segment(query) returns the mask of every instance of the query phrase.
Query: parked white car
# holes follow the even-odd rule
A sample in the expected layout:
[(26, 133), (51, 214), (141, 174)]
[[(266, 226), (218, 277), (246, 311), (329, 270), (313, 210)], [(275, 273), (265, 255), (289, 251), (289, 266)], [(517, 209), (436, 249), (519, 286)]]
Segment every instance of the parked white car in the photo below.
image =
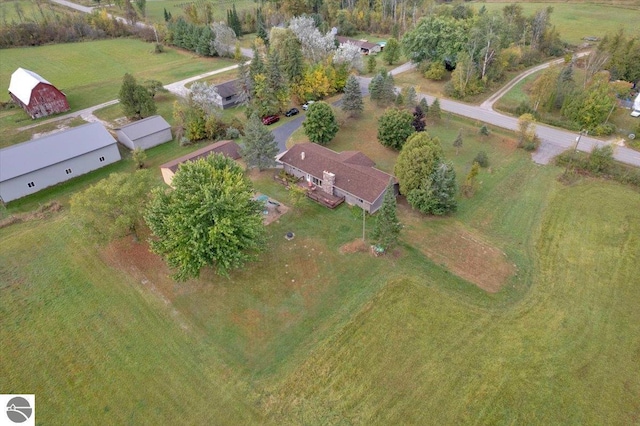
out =
[(314, 101), (307, 101), (306, 103), (302, 105), (302, 109), (306, 111), (307, 109), (308, 111), (309, 106), (314, 103), (316, 102)]

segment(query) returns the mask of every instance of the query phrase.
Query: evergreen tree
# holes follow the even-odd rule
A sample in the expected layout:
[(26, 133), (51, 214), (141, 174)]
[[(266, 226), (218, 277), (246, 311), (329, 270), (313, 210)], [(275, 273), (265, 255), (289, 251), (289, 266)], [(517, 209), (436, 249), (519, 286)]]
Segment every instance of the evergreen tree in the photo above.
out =
[(242, 155), (248, 167), (252, 168), (256, 167), (260, 170), (275, 166), (275, 158), (279, 150), (273, 134), (267, 127), (262, 124), (257, 114), (253, 113), (245, 127), (244, 147), (242, 151)]
[(284, 54), (282, 60), (282, 68), (287, 80), (294, 83), (300, 81), (304, 73), (304, 60), (300, 43), (292, 32), (283, 42), (282, 50)]
[(426, 126), (425, 121), (425, 116), (420, 105), (416, 105), (414, 109), (413, 116), (412, 126), (413, 126), (416, 132), (420, 132), (424, 131)]
[(172, 18), (171, 13), (166, 10), (166, 8), (164, 8), (164, 18), (165, 22), (169, 22), (171, 19)]
[(239, 18), (237, 13), (235, 4), (234, 2), (232, 6), (231, 17), (231, 23), (229, 26), (235, 33), (237, 37), (241, 37), (242, 35), (242, 26)]
[(288, 84), (281, 68), (281, 60), (278, 50), (272, 49), (271, 50), (268, 57), (267, 68), (267, 83), (273, 98), (273, 102), (277, 107), (277, 111), (283, 111), (286, 107), (290, 99), (289, 98)]
[(349, 116), (357, 116), (363, 112), (364, 108), (360, 86), (358, 80), (354, 75), (350, 75), (347, 81), (345, 88), (344, 95), (342, 99), (342, 110), (349, 114)]
[(435, 121), (437, 121), (441, 119), (441, 112), (440, 103), (438, 98), (436, 98), (432, 104), (427, 112), (427, 116), (431, 119)]
[(428, 113), (429, 107), (428, 103), (426, 99), (427, 98), (422, 97), (419, 102), (419, 106), (421, 107), (423, 113), (426, 114)]
[(238, 103), (241, 105), (246, 105), (250, 100), (252, 92), (252, 81), (250, 75), (250, 71), (244, 61), (240, 61), (238, 65), (238, 77), (237, 81), (238, 97)]
[(439, 215), (444, 215), (457, 211), (457, 202), (455, 195), (457, 191), (456, 174), (452, 164), (448, 162), (440, 162), (430, 176), (422, 182), (420, 186), (407, 194), (407, 201), (415, 208), (426, 214)]
[(368, 90), (369, 91), (371, 100), (378, 101), (381, 99), (384, 82), (384, 78), (381, 73), (377, 73), (372, 79), (369, 85)]
[(302, 123), (305, 133), (310, 141), (321, 145), (325, 145), (334, 138), (339, 129), (339, 127), (334, 112), (330, 105), (321, 101), (320, 102), (316, 102), (308, 108), (306, 120)]
[(482, 136), (488, 136), (490, 132), (488, 127), (484, 124), (480, 127), (479, 132)]
[(409, 86), (408, 88), (403, 89), (404, 95), (404, 104), (408, 109), (412, 109), (416, 106), (417, 100), (417, 96), (415, 88), (413, 86)]
[(377, 63), (375, 55), (369, 55), (367, 61), (367, 74), (368, 72), (370, 74), (374, 72), (377, 66)]
[(383, 200), (383, 204), (376, 214), (371, 236), (385, 251), (393, 248), (397, 243), (402, 226), (397, 217), (397, 207), (394, 180), (391, 178), (387, 186)]
[(256, 36), (264, 41), (265, 45), (268, 45), (268, 34), (266, 29), (266, 25), (263, 17), (261, 8), (256, 8), (256, 22), (257, 34)]
[(462, 194), (466, 197), (472, 197), (475, 192), (477, 184), (476, 179), (480, 169), (480, 162), (474, 161), (472, 166), (465, 180), (465, 182), (462, 186), (461, 190)]
[(195, 51), (198, 55), (205, 56), (213, 56), (215, 52), (212, 43), (214, 36), (212, 31), (209, 26), (200, 28), (200, 33), (195, 46)]
[(453, 143), (453, 145), (456, 149), (456, 155), (460, 154), (459, 153), (459, 149), (463, 146), (462, 129), (460, 129)]
[(385, 71), (383, 74), (384, 80), (380, 100), (379, 100), (382, 105), (388, 105), (395, 101), (396, 97), (395, 86), (395, 82), (393, 76)]
[(258, 50), (254, 44), (253, 49), (253, 58), (251, 61), (249, 68), (249, 75), (253, 83), (255, 83), (255, 79), (258, 74), (266, 74), (266, 67), (264, 63), (261, 55)]

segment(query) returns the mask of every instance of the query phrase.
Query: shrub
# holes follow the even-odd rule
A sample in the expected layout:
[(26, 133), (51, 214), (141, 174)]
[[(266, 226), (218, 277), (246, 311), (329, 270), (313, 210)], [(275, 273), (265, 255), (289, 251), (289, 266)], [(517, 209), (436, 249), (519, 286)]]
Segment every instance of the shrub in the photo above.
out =
[(234, 127), (228, 127), (226, 131), (226, 133), (225, 137), (228, 139), (238, 139), (241, 135), (240, 136), (240, 131)]
[(425, 78), (437, 81), (439, 81), (443, 79), (445, 75), (446, 71), (444, 64), (440, 62), (433, 62), (429, 67), (424, 74)]
[(604, 174), (608, 173), (612, 166), (614, 162), (613, 157), (613, 150), (610, 145), (606, 145), (602, 147), (594, 147), (589, 156), (586, 164), (588, 171), (597, 174)]
[(486, 125), (482, 125), (479, 130), (479, 133), (484, 136), (488, 136), (490, 133), (489, 129)]
[(516, 107), (515, 114), (518, 116), (520, 116), (527, 113), (532, 115), (536, 118), (536, 113), (528, 102), (528, 101), (524, 100)]
[(477, 163), (482, 167), (484, 168), (488, 167), (489, 163), (489, 161), (488, 156), (485, 151), (480, 151), (476, 156), (473, 161)]

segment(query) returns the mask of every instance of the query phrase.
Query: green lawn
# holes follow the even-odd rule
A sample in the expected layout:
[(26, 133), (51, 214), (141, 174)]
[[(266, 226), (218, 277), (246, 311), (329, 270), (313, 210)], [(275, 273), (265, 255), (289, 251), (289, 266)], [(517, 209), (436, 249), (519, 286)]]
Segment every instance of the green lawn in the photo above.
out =
[[(84, 108), (117, 98), (123, 75), (127, 73), (133, 74), (138, 80), (155, 79), (166, 84), (199, 74), (226, 67), (234, 64), (232, 60), (217, 58), (203, 58), (191, 53), (168, 47), (164, 54), (153, 54), (153, 45), (134, 39), (111, 39), (97, 41), (0, 50), (0, 86), (8, 87), (11, 75), (16, 68), (23, 67), (38, 73), (65, 92), (73, 110)], [(0, 99), (6, 101), (10, 96), (5, 92)]]
[[(478, 193), (471, 199), (461, 199), (458, 213), (446, 218), (427, 218), (413, 211), (400, 199), (399, 216), (404, 225), (400, 248), (379, 259), (364, 253), (343, 253), (343, 246), (361, 237), (362, 223), (359, 212), (344, 205), (330, 211), (307, 200), (268, 227), (268, 248), (258, 261), (222, 279), (205, 270), (201, 279), (175, 284), (162, 260), (150, 254), (144, 236), (139, 243), (126, 239), (99, 246), (77, 229), (70, 212), (0, 229), (0, 341), (0, 387), (9, 391), (35, 392), (38, 396), (38, 419), (43, 423), (98, 423), (333, 424), (634, 424), (638, 410), (640, 345), (637, 277), (640, 273), (640, 198), (637, 191), (605, 181), (585, 179), (567, 188), (556, 181), (560, 169), (532, 164), (528, 154), (514, 148), (513, 136), (493, 128), (490, 137), (478, 137), (477, 124), (445, 116), (441, 122), (428, 124), (429, 131), (440, 137), (461, 181), (480, 148), (488, 152), (491, 167), (480, 172)], [(369, 106), (365, 116), (347, 122), (329, 147), (337, 150), (362, 149), (385, 170), (392, 169), (395, 153), (380, 147), (374, 136), (377, 111)], [(249, 173), (258, 190), (288, 205), (288, 192), (266, 171)], [(193, 149), (171, 143), (148, 150), (150, 168)], [(58, 197), (66, 208), (70, 186), (39, 200), (10, 205), (10, 212), (33, 209), (39, 203)], [(459, 129), (463, 129), (463, 147), (457, 156), (451, 143)], [(489, 278), (503, 285), (488, 292), (479, 289)], [(122, 163), (114, 168), (132, 170), (132, 163)], [(283, 238), (289, 230), (297, 235), (291, 242)]]
[[(554, 7), (551, 16), (551, 23), (559, 32), (562, 39), (576, 45), (583, 43), (583, 37), (591, 36), (602, 37), (606, 34), (616, 32), (620, 29), (624, 29), (629, 34), (637, 34), (637, 23), (640, 19), (640, 4), (632, 2), (608, 2), (614, 4), (595, 4), (586, 1), (572, 2), (519, 2), (527, 16), (549, 6)], [(474, 2), (470, 3), (478, 10), (484, 5), (488, 11), (496, 10), (501, 11), (504, 6), (514, 2)], [(603, 0), (596, 3), (607, 3)]]
[(7, 25), (13, 23), (39, 21), (46, 17), (46, 19), (51, 19), (62, 13), (73, 13), (71, 9), (63, 7), (51, 2), (42, 2), (39, 6), (37, 2), (29, 0), (3, 0), (0, 4), (0, 25)]
[[(184, 16), (183, 7), (187, 3), (181, 0), (150, 0), (146, 2), (147, 19), (153, 22), (160, 23), (164, 23), (164, 10), (166, 9), (174, 17)], [(207, 0), (212, 4), (213, 15), (214, 21), (222, 21), (226, 22), (226, 12), (231, 9), (234, 3), (238, 13), (244, 10), (252, 10), (258, 7), (256, 3), (250, 0), (226, 1)], [(117, 14), (122, 14), (119, 9), (114, 7), (109, 10)], [(200, 7), (204, 2), (196, 4)]]

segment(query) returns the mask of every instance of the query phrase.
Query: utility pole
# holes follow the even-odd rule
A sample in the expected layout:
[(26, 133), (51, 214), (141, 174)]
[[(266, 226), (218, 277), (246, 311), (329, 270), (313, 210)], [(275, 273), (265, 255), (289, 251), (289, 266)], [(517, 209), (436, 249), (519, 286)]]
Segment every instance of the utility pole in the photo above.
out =
[(576, 143), (574, 147), (574, 151), (570, 158), (570, 159), (565, 169), (564, 176), (568, 173), (569, 166), (572, 166), (574, 156), (576, 155), (578, 151), (578, 147), (582, 136), (584, 135), (588, 135), (588, 131), (583, 129), (576, 138)]

